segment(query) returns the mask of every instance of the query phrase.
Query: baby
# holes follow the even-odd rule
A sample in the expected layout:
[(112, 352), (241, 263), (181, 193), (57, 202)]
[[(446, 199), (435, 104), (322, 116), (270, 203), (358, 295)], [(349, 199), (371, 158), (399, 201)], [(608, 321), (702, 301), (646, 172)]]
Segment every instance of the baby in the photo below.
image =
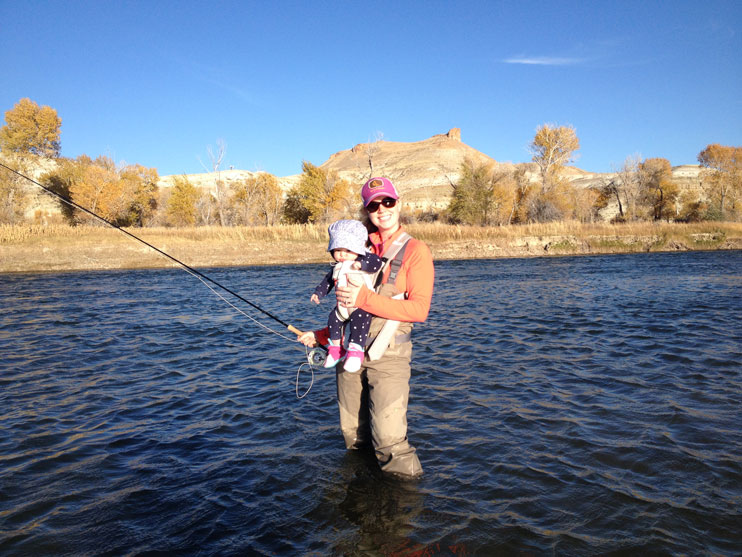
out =
[[(382, 259), (365, 248), (369, 233), (360, 221), (352, 220), (340, 220), (331, 224), (328, 229), (330, 239), (328, 249), (336, 263), (316, 289), (310, 300), (319, 304), (321, 299), (329, 293), (335, 285), (343, 286), (347, 284), (347, 274), (356, 274), (361, 276), (369, 288), (373, 288), (372, 277), (383, 265)], [(359, 370), (363, 361), (365, 346), (372, 316), (367, 312), (358, 308), (347, 308), (337, 305), (329, 315), (328, 324), (330, 343), (324, 367), (331, 368), (343, 357), (342, 340), (342, 332), (346, 322), (350, 323), (349, 343), (344, 365), (346, 371), (353, 373)]]

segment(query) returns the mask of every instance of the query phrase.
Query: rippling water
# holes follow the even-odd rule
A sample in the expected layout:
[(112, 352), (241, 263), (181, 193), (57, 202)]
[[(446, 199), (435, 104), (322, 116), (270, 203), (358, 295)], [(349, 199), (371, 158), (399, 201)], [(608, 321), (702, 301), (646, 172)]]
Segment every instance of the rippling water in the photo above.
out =
[[(255, 326), (181, 270), (0, 275), (0, 554), (179, 554), (438, 555), (648, 553), (737, 554), (742, 546), (742, 379), (742, 252), (715, 252), (703, 253), (440, 262), (430, 321), (416, 329), (410, 417), (410, 439), (417, 447), (427, 474), (417, 483), (381, 478), (371, 455), (345, 452), (337, 424), (333, 375), (319, 369), (307, 398), (296, 399), (295, 372), (305, 356), (302, 348)], [(210, 270), (207, 274), (300, 328), (323, 324), (329, 305), (314, 307), (307, 299), (326, 268), (318, 265)], [(310, 374), (301, 374), (299, 390), (309, 387)], [(252, 311), (265, 325), (276, 325)]]

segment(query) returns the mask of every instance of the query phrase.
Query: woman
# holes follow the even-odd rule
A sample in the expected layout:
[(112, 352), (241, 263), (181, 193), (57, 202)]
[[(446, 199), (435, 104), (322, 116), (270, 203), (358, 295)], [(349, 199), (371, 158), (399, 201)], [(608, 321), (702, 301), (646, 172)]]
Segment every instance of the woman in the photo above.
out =
[[(337, 302), (344, 306), (361, 308), (374, 316), (369, 335), (369, 343), (379, 341), (382, 345), (371, 344), (359, 373), (348, 373), (340, 366), (336, 367), (338, 399), (341, 429), (348, 449), (357, 449), (372, 444), (381, 469), (385, 472), (408, 478), (420, 477), (422, 468), (414, 448), (407, 440), (407, 412), (412, 346), (410, 335), (413, 322), (422, 322), (427, 318), (433, 293), (434, 269), (431, 252), (423, 242), (410, 237), (401, 227), (399, 195), (390, 179), (378, 177), (367, 180), (361, 191), (365, 214), (368, 219), (370, 251), (389, 260), (383, 271), (381, 284), (373, 291), (358, 281), (336, 289)], [(307, 346), (327, 343), (327, 329), (305, 333), (297, 339)], [(400, 322), (396, 330), (385, 323)], [(384, 336), (391, 337), (382, 343)]]

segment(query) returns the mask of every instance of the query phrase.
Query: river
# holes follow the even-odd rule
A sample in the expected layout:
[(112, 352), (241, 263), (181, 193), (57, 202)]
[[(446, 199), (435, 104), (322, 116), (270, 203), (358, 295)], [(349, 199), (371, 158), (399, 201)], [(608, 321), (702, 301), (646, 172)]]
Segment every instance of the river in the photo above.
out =
[[(438, 555), (660, 553), (733, 555), (742, 547), (742, 251), (438, 262), (433, 308), (427, 322), (416, 327), (409, 432), (426, 472), (418, 482), (382, 478), (371, 454), (345, 451), (337, 423), (334, 376), (325, 369), (308, 370), (303, 348), (253, 323), (180, 269), (106, 272), (0, 275), (0, 553), (74, 555), (175, 553), (185, 555)], [(301, 329), (322, 325), (331, 306), (310, 304), (309, 297), (327, 265), (208, 269), (205, 274)], [(265, 326), (280, 330), (280, 325), (241, 303), (234, 303)]]

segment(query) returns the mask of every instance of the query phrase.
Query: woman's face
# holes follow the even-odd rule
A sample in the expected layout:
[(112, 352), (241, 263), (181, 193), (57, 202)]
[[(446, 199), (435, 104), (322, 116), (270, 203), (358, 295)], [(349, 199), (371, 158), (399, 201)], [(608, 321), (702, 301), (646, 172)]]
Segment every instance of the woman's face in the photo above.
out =
[[(377, 210), (373, 212), (367, 210), (371, 223), (375, 225), (380, 232), (394, 232), (399, 226), (399, 221), (401, 204), (398, 199), (394, 207), (385, 207), (383, 203), (380, 203)], [(381, 199), (376, 199), (373, 201), (381, 201)]]

